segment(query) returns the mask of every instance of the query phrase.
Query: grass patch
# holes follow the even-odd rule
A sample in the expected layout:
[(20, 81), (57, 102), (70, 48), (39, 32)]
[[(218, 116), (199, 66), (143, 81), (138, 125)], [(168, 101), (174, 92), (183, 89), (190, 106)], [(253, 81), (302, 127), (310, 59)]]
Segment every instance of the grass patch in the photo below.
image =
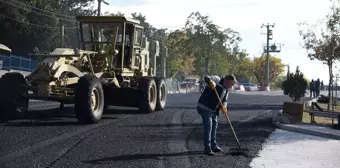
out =
[[(327, 108), (328, 104), (322, 103), (317, 103), (320, 107), (326, 111), (327, 111)], [(337, 102), (337, 106), (334, 106), (334, 112), (340, 112), (340, 102)], [(330, 104), (330, 111), (332, 111), (332, 104)]]
[[(315, 116), (314, 119), (317, 124), (332, 124), (332, 119), (330, 118), (323, 117), (319, 117)], [(303, 111), (302, 122), (305, 123), (311, 123), (311, 118), (309, 114), (310, 113), (304, 112)], [(337, 119), (334, 119), (334, 123), (336, 123)]]
[[(315, 116), (314, 119), (317, 124), (332, 124), (332, 120), (331, 118), (323, 117), (319, 117)], [(303, 113), (302, 122), (305, 123), (311, 123), (311, 118), (309, 114), (310, 113), (304, 112)], [(328, 104), (324, 103), (317, 103), (320, 107), (321, 108), (325, 111), (327, 111), (327, 108)], [(337, 102), (338, 104), (339, 105), (334, 107), (334, 112), (340, 112), (340, 102)], [(334, 119), (334, 124), (337, 123), (337, 119)], [(330, 104), (330, 111), (332, 111), (332, 107)], [(316, 110), (316, 106), (314, 109)]]

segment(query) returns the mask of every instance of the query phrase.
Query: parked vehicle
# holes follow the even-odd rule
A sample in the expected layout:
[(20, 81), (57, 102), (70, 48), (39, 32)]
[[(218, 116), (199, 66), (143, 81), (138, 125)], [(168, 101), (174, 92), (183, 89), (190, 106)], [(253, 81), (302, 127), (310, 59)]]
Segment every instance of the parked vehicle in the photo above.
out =
[(235, 90), (238, 91), (245, 91), (245, 87), (241, 84), (235, 84), (234, 87)]
[(249, 83), (241, 83), (239, 84), (243, 85), (246, 91), (258, 91), (259, 89), (258, 85), (257, 84)]
[(190, 88), (194, 86), (197, 86), (198, 88), (199, 84), (199, 79), (197, 78), (186, 78), (182, 81), (184, 82), (181, 82), (181, 87), (186, 87), (188, 84), (189, 89)]
[(199, 84), (199, 78), (185, 78), (182, 83), (190, 83), (198, 86)]
[(199, 85), (199, 78), (186, 78), (183, 80), (184, 81), (180, 83), (181, 88), (185, 88), (192, 89), (190, 88), (197, 87), (198, 89)]
[(267, 89), (268, 88), (264, 85), (260, 85), (259, 87), (259, 91), (266, 91)]

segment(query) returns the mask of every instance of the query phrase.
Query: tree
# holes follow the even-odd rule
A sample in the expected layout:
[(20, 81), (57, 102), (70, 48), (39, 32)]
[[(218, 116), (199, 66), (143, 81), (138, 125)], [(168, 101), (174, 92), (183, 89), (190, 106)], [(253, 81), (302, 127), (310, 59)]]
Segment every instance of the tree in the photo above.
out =
[(138, 19), (141, 23), (141, 24), (144, 28), (144, 32), (146, 37), (149, 38), (153, 37), (152, 36), (152, 33), (157, 29), (153, 27), (150, 23), (146, 22), (146, 16), (141, 14), (142, 13), (138, 13), (138, 15), (136, 12), (131, 14), (134, 19)]
[(228, 73), (233, 74), (236, 76), (239, 82), (248, 82), (252, 80), (253, 74), (250, 67), (252, 66), (252, 62), (245, 50), (240, 51), (238, 48), (239, 47), (234, 47), (234, 48), (231, 53), (229, 53), (227, 57), (228, 67)]
[(187, 20), (184, 28), (189, 38), (184, 45), (187, 46), (188, 52), (194, 54), (195, 58), (195, 65), (196, 73), (201, 76), (205, 74), (225, 75), (228, 70), (228, 55), (233, 47), (237, 46), (237, 42), (242, 41), (238, 33), (230, 29), (222, 29), (217, 25), (212, 22), (208, 16), (201, 15), (199, 12), (192, 12)]
[(290, 65), (287, 65), (287, 72), (286, 76), (288, 79), (290, 72)]
[(290, 73), (288, 78), (282, 83), (282, 90), (283, 90), (285, 95), (287, 95), (292, 98), (293, 101), (296, 102), (305, 96), (307, 85), (308, 85), (307, 82), (304, 77), (303, 73), (301, 73), (298, 66), (297, 65), (295, 73)]
[(189, 38), (185, 31), (177, 30), (170, 33), (166, 42), (166, 45), (169, 49), (169, 56), (167, 60), (169, 66), (168, 70), (170, 71), (169, 73), (171, 77), (173, 77), (178, 74), (180, 73), (189, 74), (193, 71), (195, 71), (195, 67), (194, 64), (195, 58), (192, 53), (188, 52), (188, 48), (185, 44), (188, 42)]
[(104, 14), (104, 15), (109, 16), (125, 16), (125, 14), (118, 11), (119, 12), (113, 13), (112, 13), (108, 11), (107, 10)]
[(307, 77), (304, 77), (308, 84), (309, 86), (310, 81)]
[[(250, 60), (245, 50), (241, 50), (238, 45), (241, 40), (239, 33), (229, 28), (224, 29), (213, 23), (209, 16), (202, 15), (198, 12), (192, 12), (183, 28), (170, 32), (166, 29), (161, 29), (155, 28), (152, 24), (147, 22), (146, 16), (140, 13), (131, 13), (132, 17), (139, 20), (144, 28), (146, 37), (151, 41), (160, 41), (161, 52), (164, 45), (168, 47), (167, 67), (172, 77), (180, 73), (186, 75), (197, 75), (202, 76), (207, 68), (209, 74), (220, 75), (224, 75), (227, 73), (233, 73), (241, 79), (251, 79), (252, 74), (247, 69), (250, 65)], [(64, 47), (78, 47), (78, 41), (75, 16), (80, 15), (96, 15), (97, 11), (90, 6), (97, 0), (81, 0), (67, 1), (57, 0), (55, 1), (21, 0), (15, 1), (5, 1), (1, 2), (0, 31), (0, 42), (3, 43), (13, 49), (13, 54), (24, 56), (31, 52), (34, 47), (38, 47), (40, 51), (50, 51), (60, 46), (60, 29), (61, 25), (65, 25)], [(106, 12), (105, 15), (123, 16), (124, 14), (120, 12), (112, 13)]]
[(202, 15), (198, 12), (192, 12), (187, 19), (184, 29), (185, 29), (187, 34), (189, 38), (186, 42), (187, 49), (188, 49), (190, 54), (194, 54), (196, 58), (195, 62), (195, 66), (197, 73), (201, 76), (207, 72), (209, 66), (209, 62), (213, 54), (213, 49), (212, 42), (215, 34), (213, 34), (217, 29), (217, 25), (213, 24), (214, 23), (210, 20), (209, 16), (204, 16)]
[[(335, 61), (340, 58), (340, 27), (339, 29), (340, 21), (340, 15), (339, 0), (331, 0), (332, 4), (330, 8), (331, 10), (330, 14), (325, 16), (326, 22), (321, 22), (318, 24), (325, 24), (326, 30), (322, 28), (319, 29), (320, 34), (317, 33), (317, 25), (311, 25), (305, 22), (303, 23), (299, 23), (300, 27), (302, 27), (299, 32), (302, 37), (303, 41), (303, 47), (308, 51), (308, 56), (311, 60), (315, 60), (315, 59), (320, 61), (328, 66), (329, 74), (329, 85), (331, 85), (333, 80), (333, 73), (332, 71)], [(330, 89), (327, 97), (330, 99)], [(330, 106), (328, 102), (328, 111)]]
[(92, 15), (93, 9), (89, 7), (92, 4), (93, 0), (85, 0), (63, 1), (59, 0), (55, 1), (42, 1), (34, 0), (30, 1), (24, 0), (18, 0), (14, 1), (2, 1), (0, 7), (1, 12), (0, 21), (0, 42), (12, 48), (13, 54), (24, 56), (26, 56), (28, 52), (32, 52), (33, 47), (37, 47), (42, 51), (49, 51), (59, 46), (60, 42), (60, 29), (61, 25), (65, 25), (65, 47), (76, 47), (78, 42), (77, 33), (75, 26), (76, 21), (75, 18), (76, 15)]
[[(257, 80), (260, 84), (264, 84), (266, 75), (266, 59), (263, 55), (262, 57), (255, 57), (252, 62), (252, 64), (249, 68), (249, 71), (251, 71)], [(278, 77), (284, 72), (284, 68), (285, 66), (280, 58), (274, 56), (270, 56), (269, 58), (270, 70), (270, 78), (269, 82), (271, 83), (275, 82)]]
[(282, 75), (278, 76), (278, 78), (271, 84), (271, 88), (282, 88), (282, 84), (287, 78), (287, 76)]

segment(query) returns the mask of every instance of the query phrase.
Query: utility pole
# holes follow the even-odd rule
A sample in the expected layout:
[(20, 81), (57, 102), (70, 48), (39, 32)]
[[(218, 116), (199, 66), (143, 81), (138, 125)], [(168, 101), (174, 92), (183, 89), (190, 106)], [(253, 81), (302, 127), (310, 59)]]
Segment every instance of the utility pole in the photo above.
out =
[(275, 24), (274, 22), (271, 26), (269, 23), (266, 25), (262, 24), (261, 28), (266, 27), (267, 29), (267, 37), (266, 52), (267, 53), (266, 60), (266, 80), (265, 85), (268, 87), (270, 87), (270, 74), (269, 69), (270, 71), (269, 64), (269, 41), (273, 39), (272, 34), (272, 29), (271, 31), (270, 27), (274, 27), (275, 25)]
[(108, 3), (104, 0), (97, 0), (98, 4), (97, 11), (97, 16), (101, 16), (101, 3), (103, 3), (107, 5), (109, 5), (109, 3)]
[(102, 0), (98, 0), (97, 14), (97, 16), (100, 16), (101, 14), (101, 4)]
[[(63, 21), (60, 17), (58, 20), (59, 20), (60, 30), (60, 47), (63, 48), (64, 48), (64, 43), (65, 33), (65, 29)], [(60, 9), (61, 12), (64, 12), (64, 8), (63, 3), (62, 4), (59, 0), (58, 2)]]
[(64, 40), (65, 34), (63, 33), (65, 33), (64, 29), (64, 25), (62, 24), (60, 24), (60, 47), (63, 48), (64, 48)]

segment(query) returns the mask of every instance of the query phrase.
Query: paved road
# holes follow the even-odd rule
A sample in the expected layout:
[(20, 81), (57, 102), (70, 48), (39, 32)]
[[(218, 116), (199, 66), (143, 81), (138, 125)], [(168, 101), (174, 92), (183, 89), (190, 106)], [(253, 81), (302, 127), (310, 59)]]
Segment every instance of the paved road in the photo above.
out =
[[(218, 131), (218, 140), (220, 145), (226, 152), (213, 157), (203, 155), (201, 118), (197, 113), (195, 107), (199, 93), (168, 95), (167, 108), (162, 112), (157, 112), (149, 114), (140, 114), (134, 109), (110, 108), (105, 114), (103, 120), (99, 124), (86, 126), (78, 124), (73, 113), (72, 106), (59, 110), (57, 104), (49, 102), (31, 102), (31, 119), (18, 120), (0, 124), (0, 168), (65, 167), (75, 168), (80, 167), (143, 167), (151, 168), (186, 167), (239, 167), (237, 168), (248, 167), (252, 159), (242, 156), (233, 156), (228, 153), (228, 148), (236, 146), (226, 120), (220, 115), (220, 125)], [(290, 99), (281, 95), (231, 94), (229, 98), (229, 113), (242, 144), (250, 149), (250, 155), (254, 156), (261, 149), (261, 145), (274, 129), (270, 119), (270, 109), (280, 109), (283, 100)]]

